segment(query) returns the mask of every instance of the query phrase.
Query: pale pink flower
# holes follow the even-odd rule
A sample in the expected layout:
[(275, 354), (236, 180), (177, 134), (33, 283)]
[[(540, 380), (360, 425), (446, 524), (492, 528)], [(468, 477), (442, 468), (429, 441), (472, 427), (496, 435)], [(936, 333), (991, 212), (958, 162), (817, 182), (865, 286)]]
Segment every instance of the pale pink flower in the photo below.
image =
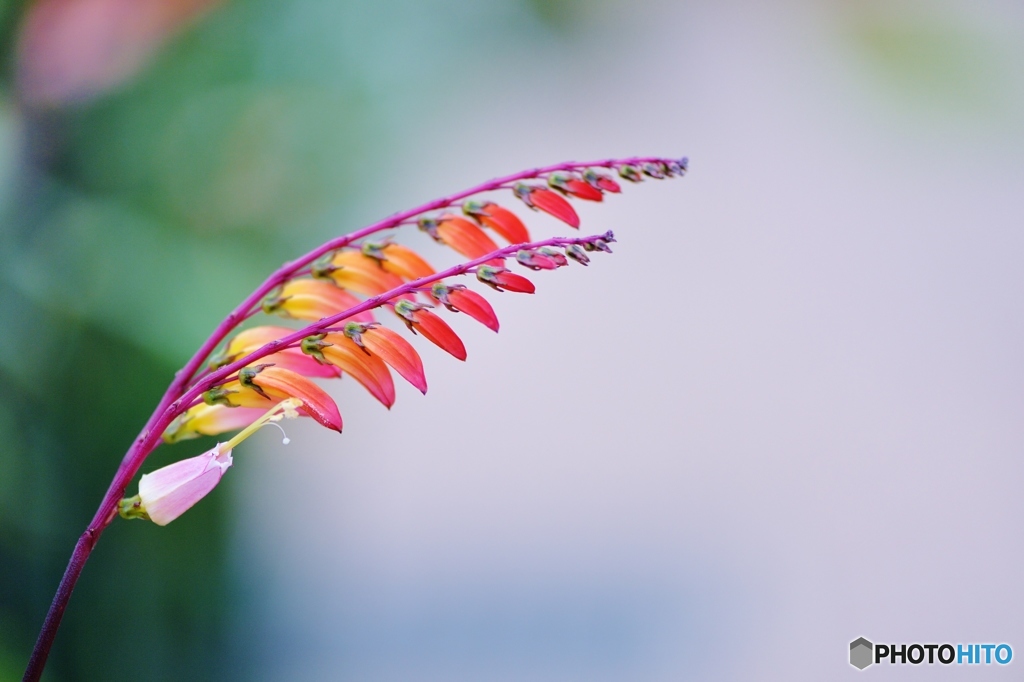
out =
[(224, 474), (233, 464), (232, 451), (237, 445), (268, 423), (277, 422), (284, 418), (296, 418), (303, 403), (300, 399), (290, 398), (280, 402), (227, 442), (217, 444), (210, 450), (200, 455), (171, 464), (141, 477), (137, 496), (120, 500), (118, 510), (122, 517), (148, 519), (161, 526), (166, 525), (177, 518), (203, 498), (219, 483)]
[(139, 485), (139, 505), (156, 525), (165, 526), (190, 508), (209, 493), (220, 481), (224, 473), (233, 463), (230, 449), (224, 449), (222, 444), (218, 443), (210, 450), (198, 456), (177, 462), (142, 476)]

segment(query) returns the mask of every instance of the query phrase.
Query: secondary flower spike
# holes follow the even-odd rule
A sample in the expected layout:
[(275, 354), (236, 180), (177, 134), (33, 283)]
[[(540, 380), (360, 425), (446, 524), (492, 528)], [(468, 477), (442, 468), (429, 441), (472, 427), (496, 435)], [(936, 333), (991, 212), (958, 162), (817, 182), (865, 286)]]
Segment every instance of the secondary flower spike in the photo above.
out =
[(302, 402), (296, 399), (288, 399), (271, 408), (240, 433), (226, 443), (219, 443), (203, 454), (171, 464), (141, 477), (138, 495), (121, 500), (117, 508), (122, 517), (148, 519), (161, 526), (166, 525), (177, 518), (209, 493), (220, 481), (224, 474), (233, 464), (232, 450), (265, 424), (297, 416), (296, 408), (301, 407)]

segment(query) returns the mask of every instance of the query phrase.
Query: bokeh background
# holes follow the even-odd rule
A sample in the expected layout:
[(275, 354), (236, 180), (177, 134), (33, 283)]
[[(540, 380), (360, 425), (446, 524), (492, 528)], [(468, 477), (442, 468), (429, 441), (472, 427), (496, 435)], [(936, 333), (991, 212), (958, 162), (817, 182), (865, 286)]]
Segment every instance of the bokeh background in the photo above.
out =
[[(846, 662), (849, 641), (863, 635), (876, 642), (1010, 642), (1024, 656), (1022, 515), (1024, 202), (1024, 6), (1015, 0), (852, 1), (347, 0), (2, 0), (0, 18), (0, 681), (18, 679), (64, 565), (124, 451), (170, 378), (222, 316), (280, 262), (338, 233), (495, 175), (562, 160), (638, 154), (690, 155), (692, 173), (683, 180), (644, 183), (601, 205), (580, 207), (587, 233), (616, 229), (616, 255), (538, 278), (537, 297), (493, 296), (503, 326), (500, 336), (456, 319), (471, 353), (465, 366), (424, 348), (431, 390), (426, 399), (405, 387), (390, 414), (346, 381), (335, 391), (347, 422), (344, 436), (290, 424), (291, 446), (269, 432), (252, 439), (216, 492), (170, 527), (114, 522), (87, 567), (53, 651), (48, 680), (806, 680), (930, 675), (928, 666), (855, 670)], [(948, 677), (1011, 679), (1021, 662), (1006, 667), (942, 669)], [(155, 452), (147, 470), (210, 447), (193, 441)], [(560, 231), (558, 224), (536, 218), (536, 232)]]

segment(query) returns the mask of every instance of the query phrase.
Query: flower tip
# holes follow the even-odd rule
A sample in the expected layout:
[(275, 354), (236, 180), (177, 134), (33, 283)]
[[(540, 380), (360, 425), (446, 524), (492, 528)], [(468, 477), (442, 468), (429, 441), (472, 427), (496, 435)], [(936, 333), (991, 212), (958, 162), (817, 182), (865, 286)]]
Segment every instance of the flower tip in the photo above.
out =
[(411, 344), (400, 335), (387, 327), (375, 326), (348, 325), (345, 332), (353, 341), (380, 358), (411, 384), (424, 394), (428, 389), (421, 359)]
[(530, 194), (530, 199), (534, 206), (560, 220), (572, 227), (578, 229), (580, 225), (580, 218), (569, 202), (553, 191), (541, 188), (536, 188)]

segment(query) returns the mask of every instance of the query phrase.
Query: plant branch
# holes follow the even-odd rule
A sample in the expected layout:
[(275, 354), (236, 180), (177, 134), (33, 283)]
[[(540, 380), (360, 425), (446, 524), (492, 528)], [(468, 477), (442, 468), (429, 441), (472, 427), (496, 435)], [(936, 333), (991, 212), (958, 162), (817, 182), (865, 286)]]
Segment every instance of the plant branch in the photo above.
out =
[[(40, 678), (69, 599), (90, 554), (103, 531), (116, 515), (118, 502), (150, 452), (155, 449), (164, 430), (175, 417), (185, 411), (206, 390), (246, 365), (298, 340), (358, 313), (381, 305), (391, 298), (442, 278), (458, 275), (493, 258), (513, 253), (525, 245), (513, 245), (429, 277), (411, 282), (383, 295), (370, 298), (349, 310), (321, 321), (260, 349), (238, 361), (192, 380), (211, 354), (238, 325), (250, 316), (267, 294), (293, 277), (323, 255), (379, 232), (415, 222), (415, 218), (425, 213), (448, 208), (471, 196), (510, 187), (513, 183), (542, 178), (552, 173), (580, 171), (587, 168), (612, 168), (628, 164), (663, 163), (671, 160), (655, 157), (634, 157), (623, 159), (608, 159), (582, 163), (570, 162), (528, 170), (489, 181), (464, 191), (429, 202), (328, 242), (294, 260), (285, 263), (272, 274), (221, 322), (174, 378), (140, 433), (126, 453), (93, 518), (77, 543), (44, 622), (23, 678), (24, 682), (37, 682)], [(525, 246), (535, 247), (586, 242), (588, 238), (578, 239), (552, 239)]]

